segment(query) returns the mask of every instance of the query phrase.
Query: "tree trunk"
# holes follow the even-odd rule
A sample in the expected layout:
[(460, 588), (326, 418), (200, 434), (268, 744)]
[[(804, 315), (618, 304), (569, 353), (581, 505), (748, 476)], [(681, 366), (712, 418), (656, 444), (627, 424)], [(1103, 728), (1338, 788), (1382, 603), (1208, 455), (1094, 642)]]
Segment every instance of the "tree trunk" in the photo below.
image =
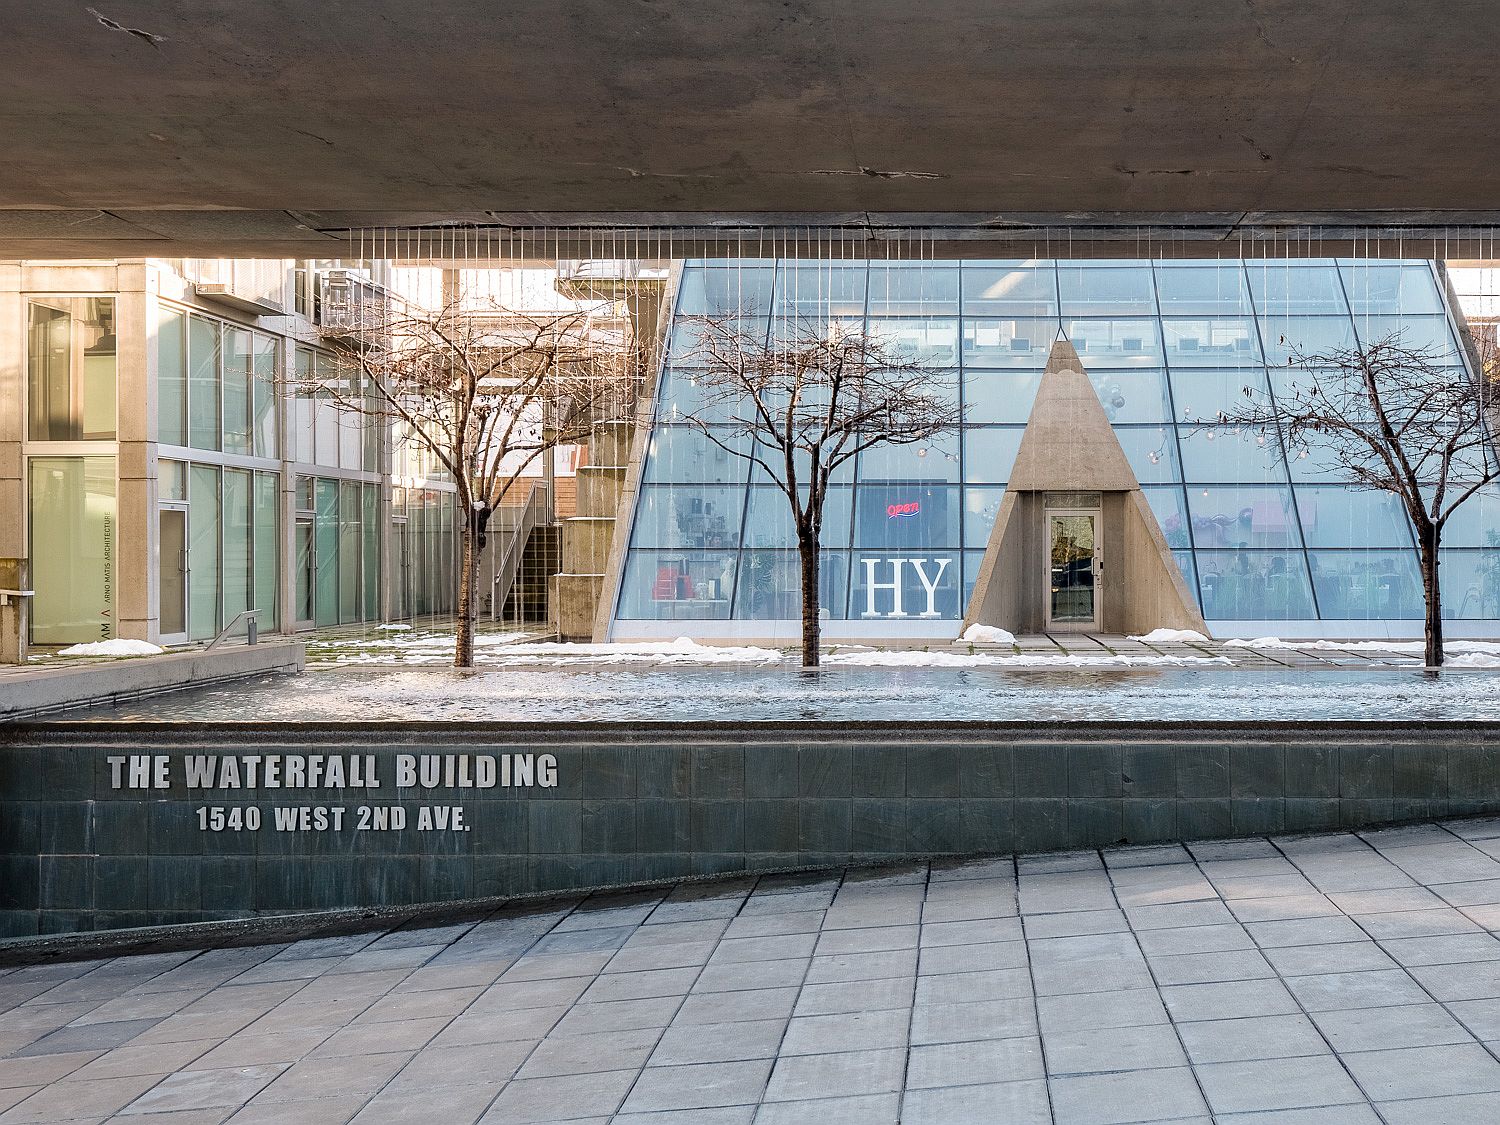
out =
[(455, 648), (454, 667), (467, 670), (474, 666), (474, 632), (477, 614), (477, 580), (480, 549), (481, 524), (478, 512), (470, 509), (462, 523), (460, 577), (455, 628)]
[(1441, 612), (1441, 595), (1438, 570), (1439, 549), (1439, 534), (1436, 527), (1430, 527), (1418, 530), (1420, 559), (1425, 605), (1425, 638), (1424, 663), (1429, 667), (1440, 667), (1444, 662), (1443, 639), (1443, 624)]
[(820, 620), (820, 581), (819, 577), (820, 557), (818, 535), (807, 536), (799, 535), (799, 546), (801, 582), (802, 628), (802, 663), (804, 667), (813, 668), (819, 666)]

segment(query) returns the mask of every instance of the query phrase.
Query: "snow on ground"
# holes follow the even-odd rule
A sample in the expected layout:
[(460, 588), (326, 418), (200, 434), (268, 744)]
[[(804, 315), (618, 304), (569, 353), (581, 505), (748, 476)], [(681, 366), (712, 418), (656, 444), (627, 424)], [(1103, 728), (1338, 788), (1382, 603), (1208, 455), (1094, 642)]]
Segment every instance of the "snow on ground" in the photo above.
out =
[[(1284, 640), (1275, 636), (1251, 639), (1229, 639), (1223, 645), (1230, 648), (1341, 651), (1369, 651), (1423, 653), (1425, 646), (1423, 641), (1331, 640), (1326, 639), (1308, 640)], [(1459, 640), (1444, 643), (1444, 653), (1500, 653), (1500, 642)]]
[(1014, 644), (1016, 639), (1013, 634), (999, 627), (976, 624), (967, 628), (959, 640), (970, 643)]
[(938, 668), (990, 667), (1001, 668), (1140, 668), (1199, 665), (1227, 665), (1233, 663), (1225, 657), (1132, 656), (1128, 655), (1062, 655), (1040, 654), (1003, 655), (983, 653), (968, 654), (947, 652), (889, 651), (872, 650), (867, 652), (828, 654), (823, 660), (824, 664), (860, 667), (915, 667)]
[(1162, 628), (1158, 628), (1142, 635), (1132, 635), (1127, 639), (1148, 644), (1175, 644), (1209, 643), (1209, 638), (1198, 631)]
[(1500, 668), (1500, 655), (1487, 651), (1476, 651), (1450, 657), (1445, 657), (1444, 667), (1469, 668)]
[(165, 649), (149, 642), (117, 638), (103, 641), (76, 644), (60, 650), (56, 655), (63, 656), (100, 656), (117, 657), (155, 655), (164, 653)]
[(391, 623), (386, 623), (378, 626), (378, 630), (393, 632), (405, 632), (410, 631), (414, 628), (409, 624)]

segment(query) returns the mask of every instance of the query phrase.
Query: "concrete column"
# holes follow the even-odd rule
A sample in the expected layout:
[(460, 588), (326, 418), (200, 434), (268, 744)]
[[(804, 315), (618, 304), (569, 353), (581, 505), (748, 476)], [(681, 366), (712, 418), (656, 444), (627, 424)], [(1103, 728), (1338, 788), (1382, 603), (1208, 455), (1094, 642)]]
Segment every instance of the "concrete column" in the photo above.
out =
[(155, 642), (159, 640), (159, 572), (157, 564), (157, 416), (155, 379), (156, 333), (154, 302), (147, 294), (148, 265), (143, 261), (121, 262), (117, 270), (116, 322), (117, 330), (117, 484), (115, 636)]

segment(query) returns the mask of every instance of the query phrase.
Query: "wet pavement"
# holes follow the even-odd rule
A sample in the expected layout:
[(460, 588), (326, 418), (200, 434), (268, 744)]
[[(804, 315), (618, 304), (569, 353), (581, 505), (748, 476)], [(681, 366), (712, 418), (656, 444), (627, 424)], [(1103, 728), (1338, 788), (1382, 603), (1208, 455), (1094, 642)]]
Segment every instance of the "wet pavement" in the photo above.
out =
[(1500, 820), (1485, 819), (1366, 832), (1230, 841), (728, 880), (535, 904), (504, 904), (478, 921), (279, 943), (0, 970), (0, 1125), (16, 1122), (407, 1122), (860, 1123), (1052, 1122), (1073, 1125), (1158, 1121), (1260, 1124), (1496, 1122), (1500, 1112)]

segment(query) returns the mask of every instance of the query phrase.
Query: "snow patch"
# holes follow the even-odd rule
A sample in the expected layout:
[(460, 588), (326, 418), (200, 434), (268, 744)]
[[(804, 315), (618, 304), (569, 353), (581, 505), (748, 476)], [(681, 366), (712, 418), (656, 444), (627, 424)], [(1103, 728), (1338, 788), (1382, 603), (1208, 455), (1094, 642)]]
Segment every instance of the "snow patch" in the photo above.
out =
[(1143, 635), (1132, 635), (1127, 639), (1148, 644), (1197, 643), (1209, 643), (1209, 638), (1198, 631), (1162, 628), (1157, 628)]
[[(1283, 650), (1363, 651), (1423, 653), (1426, 645), (1421, 641), (1398, 641), (1352, 640), (1342, 641), (1325, 639), (1309, 640), (1285, 640), (1274, 636), (1251, 639), (1231, 639), (1224, 642), (1224, 647)], [(1485, 653), (1500, 654), (1500, 642), (1459, 640), (1445, 643), (1444, 653)]]
[(970, 626), (965, 630), (960, 639), (965, 642), (976, 643), (1015, 644), (1015, 638), (1013, 634), (999, 627), (976, 624)]
[(832, 653), (824, 657), (823, 664), (856, 667), (910, 667), (943, 668), (983, 667), (1018, 668), (1135, 668), (1206, 665), (1227, 665), (1233, 663), (1226, 657), (1203, 657), (1108, 655), (1059, 655), (1037, 654), (1003, 655), (982, 653), (966, 654), (946, 652), (898, 651), (871, 651), (856, 653)]
[(382, 624), (378, 626), (379, 630), (391, 632), (404, 632), (411, 631), (413, 627), (408, 624)]
[(126, 639), (111, 639), (102, 641), (76, 644), (60, 650), (58, 656), (112, 656), (116, 657), (153, 655), (165, 653), (165, 649), (149, 642)]
[(1477, 651), (1445, 659), (1444, 667), (1473, 668), (1500, 668), (1500, 656), (1490, 652)]

